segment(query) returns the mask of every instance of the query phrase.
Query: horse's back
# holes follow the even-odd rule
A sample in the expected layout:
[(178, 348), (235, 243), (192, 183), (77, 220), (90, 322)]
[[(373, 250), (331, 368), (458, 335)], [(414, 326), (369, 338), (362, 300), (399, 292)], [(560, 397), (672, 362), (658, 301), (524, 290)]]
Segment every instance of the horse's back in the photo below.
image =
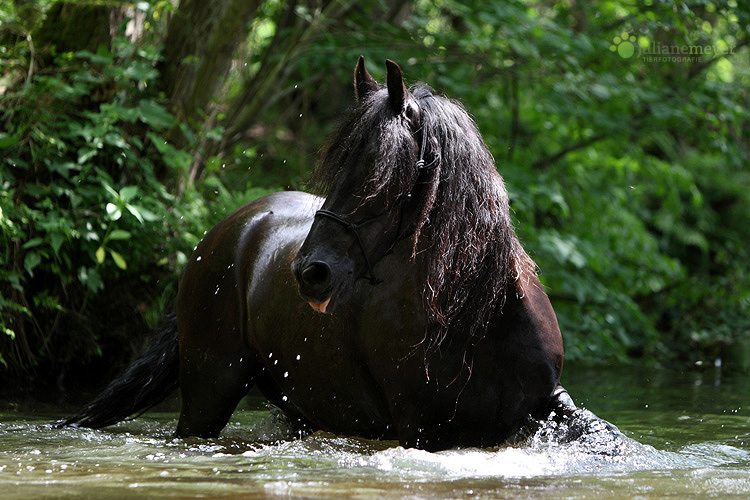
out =
[[(271, 260), (291, 254), (291, 258), (309, 230), (315, 212), (320, 204), (320, 198), (300, 192), (280, 192), (261, 197), (244, 205), (222, 220), (207, 233), (193, 252), (182, 278), (177, 301), (178, 323), (181, 333), (193, 330), (196, 324), (221, 322), (222, 318), (221, 311), (238, 314), (246, 304), (248, 288), (268, 280), (266, 274)], [(230, 313), (226, 319), (230, 330), (239, 330), (244, 324)]]
[[(315, 212), (320, 204), (319, 198), (301, 192), (280, 192), (257, 199), (241, 207), (221, 221), (205, 235), (191, 256), (180, 283), (176, 306), (180, 345), (180, 383), (182, 391), (182, 414), (178, 428), (178, 435), (215, 435), (223, 428), (236, 405), (252, 384), (259, 364), (247, 332), (249, 306), (256, 288), (290, 280), (284, 273), (291, 273), (283, 262), (290, 262), (309, 229)], [(283, 287), (287, 295), (297, 295), (292, 282)]]

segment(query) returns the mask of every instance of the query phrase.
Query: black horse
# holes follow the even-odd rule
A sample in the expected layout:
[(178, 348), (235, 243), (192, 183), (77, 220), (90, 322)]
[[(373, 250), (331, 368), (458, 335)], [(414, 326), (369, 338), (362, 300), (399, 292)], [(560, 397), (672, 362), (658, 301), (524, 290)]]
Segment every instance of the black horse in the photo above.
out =
[(373, 438), (396, 439), (404, 446), (436, 450), (459, 446), (492, 446), (503, 442), (519, 430), (530, 417), (545, 418), (555, 409), (574, 410), (559, 382), (563, 363), (562, 339), (553, 308), (536, 275), (536, 267), (519, 242), (512, 227), (507, 190), (473, 121), (461, 106), (421, 84), (407, 91), (398, 65), (387, 60), (387, 84), (382, 87), (369, 75), (361, 57), (354, 72), (355, 103), (323, 153), (312, 180), (321, 197), (299, 192), (276, 193), (248, 203), (215, 226), (195, 249), (179, 286), (175, 315), (168, 318), (158, 342), (79, 414), (63, 423), (94, 427), (106, 426), (152, 406), (179, 384), (183, 401), (176, 436), (217, 436), (252, 385), (294, 421), (309, 428)]

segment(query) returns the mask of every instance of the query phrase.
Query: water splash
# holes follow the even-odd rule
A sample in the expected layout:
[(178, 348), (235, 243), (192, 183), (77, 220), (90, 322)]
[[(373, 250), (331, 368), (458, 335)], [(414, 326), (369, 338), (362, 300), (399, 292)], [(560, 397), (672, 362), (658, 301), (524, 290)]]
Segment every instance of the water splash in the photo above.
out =
[[(549, 420), (516, 445), (485, 449), (459, 449), (434, 453), (400, 447), (393, 441), (373, 441), (318, 432), (300, 439), (291, 439), (293, 433), (284, 419), (264, 411), (243, 411), (216, 440), (171, 438), (175, 423), (173, 414), (158, 421), (145, 417), (100, 430), (73, 428), (59, 430), (22, 421), (0, 423), (0, 430), (6, 441), (5, 451), (0, 452), (0, 486), (13, 493), (8, 498), (46, 498), (49, 483), (69, 491), (100, 498), (121, 498), (125, 486), (130, 498), (167, 497), (180, 490), (187, 496), (227, 494), (234, 497), (250, 494), (324, 497), (397, 498), (455, 498), (469, 496), (483, 498), (568, 498), (601, 497), (602, 492), (648, 490), (651, 499), (678, 491), (680, 498), (701, 498), (723, 492), (750, 492), (750, 450), (718, 442), (689, 443), (669, 452), (643, 444), (594, 419), (587, 421), (587, 433), (567, 443), (571, 422)], [(111, 491), (112, 496), (100, 496), (101, 490)]]

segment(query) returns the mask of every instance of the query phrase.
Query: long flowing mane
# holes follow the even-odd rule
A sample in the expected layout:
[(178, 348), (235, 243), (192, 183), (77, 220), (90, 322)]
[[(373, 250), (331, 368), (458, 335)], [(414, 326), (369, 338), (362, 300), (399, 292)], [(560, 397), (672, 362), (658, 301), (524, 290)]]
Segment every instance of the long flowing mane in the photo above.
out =
[[(344, 119), (338, 132), (324, 150), (313, 177), (315, 190), (325, 195), (360, 162), (367, 162), (369, 176), (360, 187), (362, 199), (369, 199), (384, 191), (393, 203), (410, 192), (418, 175), (415, 164), (422, 143), (424, 162), (429, 168), (426, 180), (420, 179), (420, 188), (424, 191), (423, 204), (414, 222), (412, 259), (425, 259), (426, 277), (422, 294), (430, 325), (425, 337), (425, 359), (435, 353), (451, 332), (465, 332), (458, 338), (469, 347), (475, 345), (485, 334), (492, 315), (504, 306), (507, 292), (516, 293), (513, 286), (522, 276), (534, 274), (537, 268), (519, 243), (511, 222), (508, 194), (494, 161), (473, 120), (459, 103), (437, 94), (427, 85), (418, 85), (410, 90), (420, 109), (422, 127), (416, 140), (413, 131), (388, 109), (386, 90), (375, 92), (352, 110)], [(377, 141), (374, 134), (381, 134)]]

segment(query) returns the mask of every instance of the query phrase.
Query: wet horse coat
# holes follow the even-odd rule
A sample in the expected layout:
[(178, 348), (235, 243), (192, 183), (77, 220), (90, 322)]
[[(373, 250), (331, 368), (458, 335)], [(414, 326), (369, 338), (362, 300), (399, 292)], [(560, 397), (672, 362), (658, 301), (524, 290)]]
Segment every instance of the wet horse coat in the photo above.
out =
[[(299, 425), (342, 434), (398, 440), (403, 446), (434, 450), (460, 446), (498, 445), (517, 431), (530, 416), (545, 418), (556, 403), (563, 358), (562, 340), (552, 306), (510, 224), (507, 192), (473, 122), (459, 105), (423, 86), (407, 91), (397, 64), (388, 62), (387, 85), (381, 87), (370, 77), (361, 58), (355, 71), (356, 103), (323, 153), (316, 178), (321, 197), (299, 192), (274, 193), (241, 207), (208, 232), (192, 255), (179, 286), (176, 321), (165, 336), (179, 334), (179, 354), (163, 354), (156, 348), (143, 356), (179, 369), (182, 408), (176, 435), (216, 436), (223, 428), (240, 400), (253, 385)], [(154, 403), (146, 394), (138, 408), (129, 407), (113, 418), (96, 420), (97, 403), (67, 422), (93, 426), (105, 425)], [(116, 380), (98, 405), (113, 403), (119, 391)], [(155, 379), (144, 386), (163, 387), (167, 382)], [(120, 379), (120, 387), (134, 384), (135, 370), (130, 380)]]

